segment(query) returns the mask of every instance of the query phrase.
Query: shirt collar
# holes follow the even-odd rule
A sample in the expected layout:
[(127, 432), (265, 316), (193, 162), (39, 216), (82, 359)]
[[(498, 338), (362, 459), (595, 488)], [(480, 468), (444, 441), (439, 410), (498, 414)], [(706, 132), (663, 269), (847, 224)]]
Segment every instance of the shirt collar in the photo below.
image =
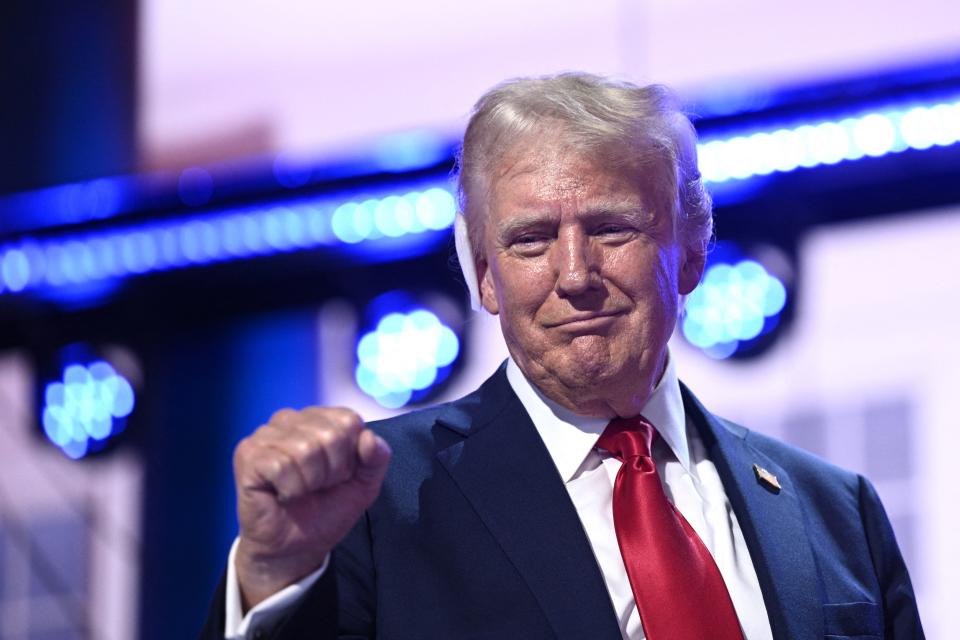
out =
[[(527, 380), (511, 356), (508, 360), (506, 373), (509, 383), (532, 420), (564, 482), (571, 480), (596, 443), (609, 421), (604, 418), (595, 418), (578, 415), (557, 404), (545, 396)], [(690, 460), (689, 445), (686, 432), (685, 414), (674, 359), (668, 355), (667, 365), (661, 379), (640, 413), (652, 424), (685, 470), (689, 472)]]

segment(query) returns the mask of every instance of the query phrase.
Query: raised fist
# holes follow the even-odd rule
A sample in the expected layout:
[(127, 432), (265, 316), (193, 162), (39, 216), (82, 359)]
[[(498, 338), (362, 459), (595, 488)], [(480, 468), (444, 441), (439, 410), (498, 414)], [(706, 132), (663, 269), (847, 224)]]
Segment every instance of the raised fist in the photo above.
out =
[(378, 495), (392, 453), (385, 441), (365, 427), (361, 418), (350, 409), (311, 407), (300, 411), (284, 409), (274, 414), (268, 423), (238, 444), (234, 456), (234, 472), (237, 490), (240, 539), (236, 556), (236, 570), (245, 610), (319, 568), (327, 555), (345, 536)]

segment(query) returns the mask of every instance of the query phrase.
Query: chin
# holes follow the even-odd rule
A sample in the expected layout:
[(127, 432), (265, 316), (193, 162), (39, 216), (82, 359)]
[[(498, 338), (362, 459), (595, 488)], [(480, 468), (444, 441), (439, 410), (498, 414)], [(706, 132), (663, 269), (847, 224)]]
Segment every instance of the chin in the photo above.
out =
[(624, 368), (623, 363), (617, 362), (610, 352), (609, 346), (604, 341), (590, 340), (589, 337), (575, 339), (562, 353), (558, 353), (559, 358), (551, 368), (560, 381), (568, 388), (581, 389), (591, 389), (618, 379)]

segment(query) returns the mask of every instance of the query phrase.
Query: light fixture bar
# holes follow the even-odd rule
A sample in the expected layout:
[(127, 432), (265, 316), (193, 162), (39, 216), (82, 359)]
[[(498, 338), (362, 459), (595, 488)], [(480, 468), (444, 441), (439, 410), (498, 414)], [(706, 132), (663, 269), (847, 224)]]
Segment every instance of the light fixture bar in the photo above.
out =
[(704, 135), (698, 151), (701, 174), (706, 182), (719, 183), (820, 166), (901, 152), (909, 149), (922, 150), (937, 146), (950, 146), (960, 141), (960, 101), (941, 101), (867, 111), (836, 119), (817, 119), (778, 127), (748, 128), (722, 136)]
[(408, 185), (405, 190), (381, 192), (372, 197), (344, 199), (343, 195), (312, 198), (225, 210), (159, 222), (126, 225), (99, 232), (86, 232), (39, 239), (26, 239), (0, 246), (0, 295), (47, 288), (57, 288), (168, 270), (324, 247), (344, 247), (419, 235), (424, 238), (451, 225), (456, 211), (455, 200), (446, 182), (433, 181)]

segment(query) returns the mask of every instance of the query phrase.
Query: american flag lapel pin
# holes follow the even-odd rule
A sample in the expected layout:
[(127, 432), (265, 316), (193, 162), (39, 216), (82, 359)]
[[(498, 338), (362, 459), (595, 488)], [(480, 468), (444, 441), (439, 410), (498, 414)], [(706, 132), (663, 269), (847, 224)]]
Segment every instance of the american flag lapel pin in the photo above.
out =
[(777, 495), (781, 490), (781, 486), (777, 476), (757, 464), (753, 464), (753, 469), (758, 482), (760, 484), (765, 488)]

